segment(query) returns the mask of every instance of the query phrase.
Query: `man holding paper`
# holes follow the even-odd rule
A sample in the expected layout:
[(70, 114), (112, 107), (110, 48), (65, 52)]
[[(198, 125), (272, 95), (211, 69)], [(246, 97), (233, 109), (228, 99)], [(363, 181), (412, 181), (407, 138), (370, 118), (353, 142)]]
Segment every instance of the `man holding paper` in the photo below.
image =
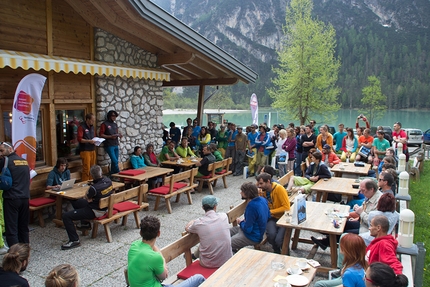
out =
[(87, 181), (91, 179), (90, 171), (90, 167), (96, 164), (95, 142), (93, 139), (95, 136), (94, 126), (95, 120), (95, 116), (91, 113), (85, 115), (85, 121), (78, 127), (77, 136), (79, 144), (80, 156), (82, 160), (82, 181)]
[(268, 201), (270, 212), (270, 217), (268, 220), (266, 228), (267, 237), (269, 242), (272, 246), (274, 250), (274, 252), (280, 254), (283, 241), (286, 229), (282, 227), (277, 226), (276, 222), (281, 218), (285, 211), (290, 211), (290, 203), (289, 198), (287, 192), (283, 186), (277, 183), (271, 181), (271, 175), (267, 173), (263, 172), (257, 176), (257, 186), (263, 191), (263, 195)]

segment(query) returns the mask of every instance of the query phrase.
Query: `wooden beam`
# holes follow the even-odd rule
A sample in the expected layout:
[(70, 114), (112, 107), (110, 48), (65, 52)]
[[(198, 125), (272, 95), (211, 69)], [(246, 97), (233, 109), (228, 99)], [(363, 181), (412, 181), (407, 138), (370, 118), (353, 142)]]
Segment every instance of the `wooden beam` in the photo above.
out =
[(197, 117), (199, 126), (201, 126), (203, 117), (204, 103), (204, 99), (205, 87), (204, 85), (200, 85), (199, 88), (198, 104), (197, 111)]
[(157, 56), (158, 60), (158, 65), (162, 66), (163, 67), (165, 65), (169, 65), (186, 64), (190, 62), (195, 58), (195, 54), (190, 52), (183, 52), (181, 53), (167, 54), (159, 55)]
[(53, 54), (53, 35), (52, 16), (52, 0), (46, 0), (46, 29), (47, 49), (47, 55), (52, 56)]
[[(94, 100), (92, 99), (54, 99), (54, 103), (57, 104), (73, 103), (78, 104), (93, 104)], [(92, 84), (95, 81), (91, 81)]]
[(235, 78), (225, 78), (223, 79), (212, 79), (192, 80), (175, 80), (168, 82), (163, 82), (163, 87), (171, 87), (190, 86), (194, 86), (205, 85), (209, 86), (224, 85), (233, 85), (237, 83), (239, 79)]

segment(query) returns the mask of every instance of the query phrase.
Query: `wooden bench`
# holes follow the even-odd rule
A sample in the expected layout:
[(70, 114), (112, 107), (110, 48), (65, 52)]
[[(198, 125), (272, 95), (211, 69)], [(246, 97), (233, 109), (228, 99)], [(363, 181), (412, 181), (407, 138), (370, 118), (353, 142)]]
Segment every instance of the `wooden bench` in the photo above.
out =
[[(100, 199), (99, 205), (100, 209), (109, 208), (104, 216), (92, 220), (93, 224), (92, 238), (97, 238), (98, 225), (103, 225), (108, 243), (112, 242), (112, 237), (109, 224), (111, 222), (122, 218), (122, 226), (126, 226), (128, 215), (133, 212), (136, 224), (136, 228), (140, 228), (140, 220), (138, 214), (139, 211), (149, 206), (147, 202), (143, 202), (144, 195), (148, 189), (148, 184), (142, 184), (142, 185), (120, 192), (112, 194), (108, 197)], [(131, 199), (137, 197), (137, 201), (131, 201)]]
[[(43, 173), (45, 174), (38, 175), (32, 180), (30, 186), (31, 194), (31, 198), (29, 202), (30, 222), (33, 222), (34, 218), (34, 212), (38, 213), (37, 214), (38, 219), (40, 227), (45, 227), (45, 224), (43, 216), (43, 209), (47, 208), (47, 207), (56, 205), (56, 200), (46, 195), (45, 193), (47, 182), (48, 173)], [(81, 172), (75, 172), (71, 174), (71, 179), (75, 178), (78, 183), (81, 179)]]
[(282, 177), (278, 179), (279, 184), (285, 187), (288, 184), (291, 177), (292, 176), (294, 175), (294, 171), (290, 171)]
[(197, 173), (197, 167), (183, 172), (166, 177), (164, 181), (164, 185), (153, 189), (148, 191), (147, 195), (156, 197), (156, 201), (155, 203), (154, 210), (158, 210), (160, 199), (163, 198), (165, 199), (167, 209), (169, 214), (173, 213), (170, 201), (170, 197), (176, 196), (176, 201), (174, 202), (179, 202), (181, 193), (185, 193), (187, 195), (188, 201), (191, 206), (192, 202), (191, 194), (192, 190), (198, 186), (194, 182), (194, 178)]
[(423, 170), (424, 158), (424, 154), (420, 153), (417, 157), (414, 158), (413, 164), (411, 168), (410, 167), (410, 172), (409, 172), (412, 178), (413, 176), (418, 182), (420, 179), (420, 174)]
[[(222, 178), (224, 186), (224, 188), (227, 188), (226, 176), (227, 176), (233, 173), (229, 169), (230, 165), (232, 162), (232, 158), (228, 158), (221, 161), (213, 163), (208, 165), (208, 170), (210, 173), (210, 175), (201, 177), (196, 177), (195, 180), (199, 182), (198, 188), (198, 192), (202, 192), (203, 184), (206, 182), (208, 185), (210, 192), (210, 194), (214, 195), (213, 189), (216, 185), (218, 179)], [(216, 170), (218, 169), (222, 169), (222, 170), (218, 172)]]

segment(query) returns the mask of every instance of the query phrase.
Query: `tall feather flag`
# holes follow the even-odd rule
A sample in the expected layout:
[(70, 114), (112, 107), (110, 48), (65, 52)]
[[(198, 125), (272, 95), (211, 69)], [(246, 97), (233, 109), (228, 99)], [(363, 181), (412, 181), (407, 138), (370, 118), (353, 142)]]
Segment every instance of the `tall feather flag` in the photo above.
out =
[(258, 102), (257, 97), (255, 93), (254, 92), (251, 96), (250, 101), (250, 105), (252, 116), (252, 123), (258, 125)]
[(34, 172), (36, 161), (36, 149), (37, 145), (36, 134), (36, 127), (41, 99), (41, 94), (47, 77), (34, 73), (33, 73), (24, 77), (20, 82), (16, 90), (12, 110), (12, 142), (15, 151), (18, 155), (27, 160), (30, 170)]

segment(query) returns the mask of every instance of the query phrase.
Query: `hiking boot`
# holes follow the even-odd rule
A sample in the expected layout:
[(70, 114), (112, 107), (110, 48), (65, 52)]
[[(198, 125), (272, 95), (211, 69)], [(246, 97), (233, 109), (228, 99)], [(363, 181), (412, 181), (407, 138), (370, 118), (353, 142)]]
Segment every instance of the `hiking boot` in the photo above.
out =
[(79, 240), (77, 241), (70, 241), (65, 244), (64, 243), (61, 247), (62, 250), (67, 250), (75, 248), (80, 246), (81, 245)]
[(81, 223), (76, 225), (76, 229), (80, 231), (84, 231), (91, 230), (92, 228), (90, 223), (89, 222), (87, 223)]
[(322, 239), (318, 239), (312, 236), (311, 235), (311, 240), (322, 249), (325, 250), (327, 249), (327, 246), (329, 246), (329, 239), (327, 238)]

